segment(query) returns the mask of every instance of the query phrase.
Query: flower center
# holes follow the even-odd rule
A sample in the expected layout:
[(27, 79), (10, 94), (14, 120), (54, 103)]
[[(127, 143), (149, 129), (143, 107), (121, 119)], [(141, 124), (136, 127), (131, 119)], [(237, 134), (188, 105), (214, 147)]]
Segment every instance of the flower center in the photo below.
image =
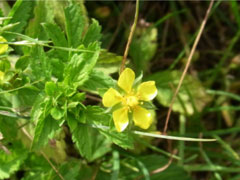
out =
[(126, 105), (131, 106), (129, 107), (133, 107), (139, 104), (138, 99), (136, 96), (127, 96), (126, 99)]

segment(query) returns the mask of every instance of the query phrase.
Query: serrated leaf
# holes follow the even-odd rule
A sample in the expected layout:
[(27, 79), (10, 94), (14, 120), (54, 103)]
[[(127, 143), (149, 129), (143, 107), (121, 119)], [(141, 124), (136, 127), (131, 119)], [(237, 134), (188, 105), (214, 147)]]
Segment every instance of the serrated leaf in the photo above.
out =
[(83, 88), (93, 93), (98, 93), (98, 90), (101, 89), (105, 88), (107, 89), (114, 86), (115, 85), (114, 81), (110, 76), (106, 75), (101, 71), (95, 70), (94, 69), (90, 75), (89, 74), (89, 79), (84, 83)]
[(92, 145), (94, 142), (92, 138), (92, 134), (91, 131), (92, 131), (91, 127), (88, 126), (84, 124), (78, 124), (74, 131), (73, 132), (72, 136), (73, 142), (75, 142), (78, 149), (81, 155), (86, 158), (89, 159), (92, 157)]
[(30, 107), (34, 104), (35, 100), (37, 97), (39, 93), (38, 89), (36, 87), (32, 86), (25, 86), (25, 88), (20, 89), (13, 94), (12, 97), (12, 107), (21, 110), (26, 110), (26, 107)]
[(62, 176), (63, 174), (64, 179), (78, 180), (77, 176), (79, 175), (79, 172), (81, 168), (81, 164), (78, 160), (72, 159), (74, 160), (71, 160), (61, 165), (60, 169), (59, 167), (59, 172), (60, 172)]
[(68, 116), (67, 121), (71, 131), (73, 135), (72, 138), (76, 145), (81, 155), (90, 161), (92, 161), (102, 156), (106, 153), (110, 151), (111, 147), (111, 140), (107, 139), (102, 135), (94, 128), (89, 125), (90, 124), (94, 122), (92, 121), (100, 121), (98, 120), (104, 121), (106, 124), (110, 116), (104, 116), (106, 115), (101, 116), (102, 108), (101, 108), (97, 106), (88, 106), (87, 109), (81, 111), (80, 118), (84, 116), (85, 118), (85, 123), (87, 124), (79, 123), (81, 121), (75, 117), (71, 114), (69, 112)]
[(107, 137), (109, 139), (115, 144), (125, 149), (132, 149), (134, 148), (133, 139), (132, 135), (129, 133), (128, 132), (120, 133), (117, 132), (112, 130), (108, 130), (102, 129), (104, 130), (100, 130), (100, 133)]
[(74, 132), (78, 125), (78, 121), (76, 119), (72, 114), (68, 113), (67, 120), (67, 122), (71, 132)]
[[(41, 24), (43, 25), (44, 29), (48, 35), (48, 37), (52, 40), (54, 45), (56, 46), (63, 47), (67, 47), (68, 45), (67, 41), (64, 34), (61, 30), (59, 26), (55, 24), (51, 23), (43, 23), (45, 24)], [(68, 59), (68, 52), (66, 51), (60, 50), (56, 50), (56, 51), (64, 62), (65, 61)]]
[(94, 43), (89, 45), (87, 49), (92, 51), (94, 52), (85, 52), (81, 54), (80, 55), (76, 54), (72, 57), (70, 61), (67, 65), (64, 72), (65, 80), (64, 78), (65, 83), (71, 86), (76, 87), (83, 85), (86, 80), (88, 79), (89, 75), (91, 72), (97, 61), (99, 54), (100, 48), (98, 43), (96, 42)]
[(36, 1), (36, 4), (34, 10), (34, 18), (31, 19), (26, 30), (26, 34), (33, 38), (37, 38), (42, 40), (46, 40), (47, 38), (46, 32), (44, 31), (42, 25), (41, 27), (41, 23), (46, 23), (53, 22), (54, 20), (53, 7), (49, 5), (47, 1)]
[(99, 134), (97, 130), (87, 125), (83, 124), (78, 124), (77, 128), (73, 131), (73, 135), (72, 138), (76, 145), (79, 151), (82, 156), (88, 159), (88, 161), (92, 161), (102, 156), (111, 150), (111, 145), (110, 141), (103, 136), (104, 135)]
[(40, 156), (35, 153), (29, 153), (29, 155), (25, 162), (25, 167), (31, 168), (30, 169), (30, 170), (24, 173), (24, 178), (23, 176), (22, 180), (46, 180), (49, 175), (48, 173), (51, 173), (50, 168), (51, 170), (51, 167), (47, 161), (45, 160), (43, 156)]
[(101, 27), (98, 22), (99, 21), (97, 21), (94, 19), (92, 19), (92, 24), (89, 26), (87, 31), (85, 35), (84, 36), (83, 40), (83, 44), (87, 47), (89, 44), (94, 42), (100, 40), (101, 36)]
[[(109, 126), (110, 122), (111, 122), (111, 118), (110, 114), (105, 113), (105, 110), (102, 108), (98, 106), (87, 106), (87, 108), (85, 112), (86, 118), (87, 123), (92, 123), (96, 125), (101, 127), (101, 125), (105, 126)], [(123, 148), (128, 149), (132, 149), (133, 147), (133, 138), (131, 134), (127, 132), (122, 133), (118, 133), (114, 130), (109, 129), (99, 128), (98, 131), (114, 143)]]
[[(21, 33), (26, 25), (27, 25), (27, 21), (29, 20), (31, 12), (32, 12), (33, 8), (35, 2), (34, 1), (22, 0), (17, 0), (9, 13), (8, 17), (11, 17), (11, 19), (4, 21), (4, 25), (12, 24), (17, 23), (19, 22), (20, 23), (12, 28), (11, 27), (11, 32), (14, 32)], [(5, 34), (4, 37), (9, 41), (16, 37), (16, 35), (10, 34)]]
[(43, 47), (37, 46), (36, 46), (32, 48), (30, 56), (31, 56), (30, 62), (30, 66), (32, 70), (32, 74), (33, 74), (32, 78), (38, 80), (45, 78), (45, 79), (49, 79), (51, 78), (51, 74), (52, 68), (50, 60), (46, 55), (46, 54), (43, 49)]
[(43, 109), (42, 108), (44, 107), (41, 107), (45, 100), (44, 98), (45, 98), (43, 94), (44, 93), (39, 93), (37, 97), (38, 98), (36, 98), (31, 111), (30, 118), (31, 116), (31, 121), (33, 122), (35, 121), (36, 123), (39, 119), (42, 113)]
[(59, 127), (57, 121), (55, 120), (50, 116), (44, 117), (44, 115), (41, 115), (39, 119), (37, 125), (35, 129), (33, 142), (32, 147), (32, 148), (36, 150), (39, 149), (47, 144), (49, 139), (53, 137), (55, 132)]
[(68, 6), (69, 2), (70, 1), (61, 1), (56, 0), (52, 1), (47, 1), (47, 4), (52, 7), (53, 7), (55, 19), (55, 22), (62, 28), (60, 29), (65, 29), (65, 16), (64, 9)]
[(50, 111), (52, 107), (52, 100), (48, 98), (44, 99), (39, 108), (39, 106), (38, 105), (39, 110), (35, 110), (36, 112), (34, 113), (33, 111), (32, 113), (36, 119), (32, 119), (36, 122), (37, 122), (36, 127), (34, 133), (34, 137), (32, 145), (33, 150), (34, 149), (39, 149), (45, 145), (47, 144), (48, 140), (54, 136), (55, 131), (59, 128), (58, 121), (55, 120), (51, 117), (50, 112)]
[(83, 31), (86, 23), (85, 20), (82, 9), (81, 8), (78, 4), (75, 3), (70, 5), (65, 9), (64, 13), (65, 11), (66, 28), (66, 32), (68, 39), (69, 47), (71, 47), (75, 48), (79, 46), (81, 42), (82, 36)]
[(52, 49), (53, 50), (51, 50), (46, 54), (50, 57), (52, 58), (49, 59), (49, 60), (51, 63), (51, 69), (54, 69), (54, 71), (52, 71), (52, 75), (58, 79), (58, 81), (62, 81), (63, 80), (64, 66), (65, 64), (61, 60), (57, 58), (53, 58), (51, 57), (53, 54), (56, 55), (57, 53), (57, 51)]
[(112, 145), (111, 141), (104, 136), (105, 135), (100, 134), (95, 130), (94, 129), (93, 137), (97, 137), (93, 139), (92, 149), (93, 149), (92, 157), (88, 160), (91, 161), (93, 161), (103, 156), (107, 153), (111, 151), (111, 145)]
[(27, 153), (26, 149), (21, 148), (14, 145), (14, 147), (10, 149), (9, 148), (10, 154), (8, 154), (0, 148), (0, 179), (6, 179), (10, 177), (10, 175), (19, 170), (19, 169), (21, 165), (27, 157)]
[(108, 126), (110, 122), (111, 118), (110, 114), (105, 113), (105, 109), (102, 108), (98, 106), (87, 106), (87, 109), (85, 110), (86, 118), (88, 123), (92, 123), (100, 125), (104, 125)]

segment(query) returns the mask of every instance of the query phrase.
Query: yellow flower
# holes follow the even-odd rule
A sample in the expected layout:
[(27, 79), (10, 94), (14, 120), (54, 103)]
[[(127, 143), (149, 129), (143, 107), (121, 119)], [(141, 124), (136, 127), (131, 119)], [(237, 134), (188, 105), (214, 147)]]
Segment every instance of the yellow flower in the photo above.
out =
[(118, 132), (123, 132), (129, 123), (128, 115), (131, 111), (133, 116), (133, 121), (135, 125), (143, 129), (147, 129), (151, 125), (153, 117), (149, 111), (141, 106), (143, 103), (143, 101), (151, 101), (157, 94), (157, 90), (154, 81), (149, 81), (141, 83), (136, 89), (133, 89), (133, 85), (135, 78), (135, 74), (130, 68), (126, 68), (121, 74), (118, 80), (117, 84), (125, 93), (121, 94), (116, 90), (112, 88), (108, 89), (108, 91), (104, 94), (102, 102), (105, 107), (112, 107), (117, 104), (121, 103), (121, 107), (113, 112), (113, 118), (115, 126)]

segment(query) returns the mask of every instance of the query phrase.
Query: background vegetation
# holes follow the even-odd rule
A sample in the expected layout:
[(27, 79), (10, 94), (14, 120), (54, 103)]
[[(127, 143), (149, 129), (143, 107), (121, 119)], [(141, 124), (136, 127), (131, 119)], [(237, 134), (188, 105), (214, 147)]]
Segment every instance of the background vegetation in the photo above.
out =
[[(116, 132), (113, 124), (111, 112), (102, 106), (101, 97), (108, 88), (115, 86), (130, 29), (134, 19), (135, 2), (131, 1), (70, 1), (45, 0), (33, 1), (25, 0), (9, 1), (1, 0), (0, 5), (1, 34), (0, 61), (0, 179), (46, 180), (59, 179), (63, 180), (120, 179), (208, 180), (236, 180), (240, 179), (240, 143), (238, 139), (240, 130), (239, 108), (240, 64), (239, 44), (240, 32), (240, 5), (237, 0), (227, 1), (216, 1), (213, 5), (207, 23), (192, 59), (190, 67), (172, 108), (173, 112), (169, 121), (167, 135), (178, 137), (176, 141), (169, 141), (169, 136), (160, 136), (163, 131), (169, 106), (191, 51), (191, 49), (209, 5), (208, 1), (162, 1), (156, 2), (140, 1), (138, 22), (129, 51), (127, 66), (133, 68), (137, 76), (143, 75), (143, 80), (154, 80), (158, 89), (158, 95), (150, 106), (155, 117), (153, 125), (146, 131), (132, 127), (121, 133)], [(180, 137), (217, 139), (215, 142), (199, 142), (187, 141)]]

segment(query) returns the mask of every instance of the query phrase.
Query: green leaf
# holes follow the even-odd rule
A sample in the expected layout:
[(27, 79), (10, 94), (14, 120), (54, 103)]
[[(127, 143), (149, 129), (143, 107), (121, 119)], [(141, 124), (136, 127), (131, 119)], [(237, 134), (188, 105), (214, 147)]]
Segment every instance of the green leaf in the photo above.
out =
[(6, 117), (0, 116), (0, 131), (6, 139), (7, 138), (10, 142), (10, 140), (14, 140), (16, 138), (17, 134), (18, 127), (17, 125), (16, 118), (8, 117)]
[(53, 172), (49, 169), (51, 169), (51, 167), (47, 161), (45, 160), (43, 156), (40, 156), (35, 153), (31, 152), (33, 153), (29, 153), (29, 155), (27, 159), (25, 161), (24, 167), (27, 168), (29, 168), (29, 171), (26, 171), (24, 174), (24, 178), (23, 176), (22, 180), (44, 180), (49, 179), (46, 177), (50, 175), (47, 173), (49, 173)]
[(9, 61), (7, 60), (1, 60), (0, 63), (0, 71), (5, 72), (11, 68), (11, 65)]
[(99, 89), (107, 88), (105, 89), (107, 89), (114, 86), (115, 84), (114, 80), (109, 76), (104, 74), (103, 72), (97, 70), (93, 70), (91, 74), (89, 75), (89, 79), (84, 83), (83, 88), (93, 93), (97, 93)]
[(76, 93), (72, 98), (72, 99), (70, 100), (75, 101), (81, 102), (85, 100), (85, 93)]
[(21, 165), (27, 157), (27, 150), (20, 147), (15, 144), (11, 149), (7, 149), (11, 152), (8, 154), (0, 148), (0, 179), (6, 179), (10, 178), (10, 175), (14, 173), (19, 170), (19, 169)]
[(67, 65), (65, 69), (64, 75), (65, 77), (65, 83), (71, 86), (76, 87), (83, 85), (86, 80), (88, 79), (89, 75), (91, 72), (97, 61), (99, 54), (100, 48), (98, 43), (96, 42), (94, 43), (89, 45), (87, 49), (88, 50), (94, 51), (94, 53), (92, 52), (85, 52), (79, 55), (75, 54)]
[(57, 107), (55, 107), (51, 109), (51, 114), (54, 119), (59, 120), (64, 116), (64, 111)]
[(50, 57), (54, 54), (55, 56), (57, 53), (57, 51), (52, 49), (53, 50), (48, 51), (47, 54), (50, 58), (49, 61), (50, 59), (51, 65), (51, 69), (54, 69), (54, 71), (52, 71), (52, 75), (58, 79), (58, 81), (62, 81), (63, 80), (64, 66), (65, 65), (62, 60), (61, 60), (57, 57), (58, 58)]
[(33, 142), (32, 147), (32, 148), (36, 150), (39, 149), (47, 144), (49, 139), (52, 138), (53, 138), (54, 135), (56, 130), (59, 128), (57, 121), (52, 118), (51, 117), (51, 116), (44, 117), (44, 115), (41, 115), (39, 119), (37, 125), (35, 129)]
[(53, 96), (51, 97), (55, 96), (58, 90), (56, 83), (55, 83), (51, 81), (47, 82), (45, 84), (45, 91), (48, 96)]
[(60, 29), (65, 29), (65, 20), (64, 9), (68, 6), (69, 2), (70, 1), (64, 1), (53, 0), (49, 1), (43, 1), (45, 2), (44, 5), (47, 11), (46, 10), (47, 16), (46, 14), (47, 20), (43, 21), (46, 22), (53, 23), (52, 19), (51, 18), (62, 28)]
[(32, 122), (36, 121), (37, 122), (42, 114), (43, 112), (43, 107), (42, 107), (45, 102), (47, 105), (48, 101), (46, 102), (45, 98), (43, 94), (44, 93), (39, 93), (36, 99), (35, 100), (35, 101), (32, 108), (31, 113), (30, 115), (31, 119)]
[(85, 121), (86, 119), (86, 124), (80, 123), (78, 118), (73, 116), (72, 114), (68, 113), (67, 121), (69, 126), (72, 133), (72, 138), (76, 145), (80, 153), (83, 157), (87, 158), (88, 161), (92, 161), (102, 156), (111, 150), (111, 140), (107, 139), (94, 128), (89, 124), (95, 123), (97, 122), (94, 121), (98, 121), (97, 123), (100, 123), (99, 120), (105, 122), (103, 123), (108, 123), (109, 121), (110, 116), (102, 114), (102, 108), (101, 108), (97, 106), (89, 106), (84, 110), (82, 110), (79, 116), (80, 120), (84, 116)]
[(108, 75), (112, 73), (118, 72), (120, 67), (121, 63), (123, 57), (118, 55), (114, 53), (108, 52), (107, 50), (103, 49), (102, 49), (100, 53), (99, 58), (97, 63), (96, 68), (97, 69), (103, 72)]
[[(179, 112), (183, 114), (191, 115), (192, 114), (196, 111), (201, 111), (202, 109), (211, 99), (206, 93), (206, 92), (199, 80), (189, 75), (186, 75), (183, 84), (175, 101), (173, 105), (173, 111)], [(169, 107), (173, 96), (175, 90), (179, 82), (179, 80), (181, 76), (181, 72), (179, 71), (162, 71), (164, 72), (159, 72), (149, 76), (146, 80), (155, 80), (158, 91), (157, 100), (163, 105)]]
[(23, 71), (28, 67), (30, 60), (30, 56), (21, 56), (17, 61), (15, 65), (16, 70), (17, 69), (21, 69)]
[(34, 133), (34, 137), (32, 145), (33, 150), (34, 149), (39, 149), (45, 145), (47, 144), (49, 138), (52, 138), (54, 135), (56, 130), (59, 128), (58, 121), (54, 120), (49, 114), (52, 107), (52, 100), (48, 98), (46, 98), (41, 104), (39, 108), (41, 109), (39, 110), (34, 110), (37, 112), (33, 113), (33, 116), (38, 119), (34, 119), (35, 123), (36, 121), (37, 123)]
[[(43, 23), (45, 24), (41, 24), (43, 25), (44, 29), (48, 35), (48, 37), (52, 40), (54, 45), (56, 46), (63, 47), (67, 47), (68, 45), (67, 41), (64, 34), (61, 30), (59, 26), (55, 24), (51, 23)], [(68, 59), (68, 52), (66, 51), (60, 50), (56, 50), (56, 51), (64, 62), (65, 61)]]
[(88, 126), (83, 124), (78, 124), (74, 131), (73, 130), (72, 138), (74, 143), (76, 143), (76, 145), (81, 155), (86, 158), (89, 159), (92, 157), (92, 145), (94, 142), (92, 136), (92, 131), (91, 127)]
[(12, 107), (14, 108), (21, 109), (23, 110), (27, 108), (25, 107), (31, 107), (34, 103), (36, 99), (39, 94), (39, 93), (38, 89), (33, 86), (27, 86), (24, 88), (20, 89), (17, 91), (13, 93), (12, 98)]
[(126, 132), (123, 132), (119, 133), (115, 131), (117, 130), (109, 130), (103, 129), (99, 130), (101, 134), (102, 134), (112, 141), (115, 144), (125, 149), (132, 149), (134, 148), (133, 139), (132, 135), (130, 133)]
[[(17, 0), (11, 10), (8, 16), (9, 17), (11, 17), (11, 19), (4, 21), (4, 25), (13, 24), (19, 22), (19, 24), (15, 26), (11, 29), (11, 32), (15, 32), (20, 33), (25, 29), (23, 28), (27, 25), (27, 21), (29, 20), (31, 12), (32, 12), (33, 8), (33, 7), (35, 3), (34, 1), (22, 0)], [(4, 34), (4, 37), (9, 41), (16, 37), (17, 36), (8, 34)]]
[(83, 31), (86, 23), (85, 20), (82, 9), (81, 8), (78, 4), (75, 3), (70, 5), (65, 9), (66, 28), (66, 32), (68, 39), (69, 47), (71, 47), (75, 48), (79, 46), (81, 42), (82, 36)]
[(92, 124), (93, 123), (99, 125), (103, 125), (108, 126), (110, 122), (111, 119), (111, 115), (106, 113), (105, 114), (105, 109), (102, 108), (98, 106), (87, 106), (87, 109), (85, 111), (86, 119), (88, 120), (87, 122)]
[(50, 175), (42, 172), (35, 172), (29, 171), (31, 172), (27, 172), (25, 175), (21, 180), (46, 180), (49, 176)]
[(79, 151), (82, 156), (88, 159), (88, 161), (92, 161), (102, 156), (111, 150), (111, 145), (110, 141), (103, 136), (104, 135), (99, 134), (97, 130), (87, 125), (83, 124), (78, 124), (78, 125), (73, 132), (72, 140), (76, 143), (76, 145)]
[(87, 123), (90, 123), (100, 127), (98, 129), (101, 134), (102, 134), (106, 137), (112, 142), (125, 149), (132, 149), (133, 147), (133, 138), (131, 133), (125, 132), (119, 133), (114, 130), (109, 129), (101, 128), (101, 126), (109, 126), (109, 125), (111, 122), (111, 118), (110, 114), (107, 113), (106, 114), (104, 109), (98, 106), (87, 106), (87, 108), (85, 112)]
[(46, 40), (47, 38), (46, 32), (44, 31), (42, 25), (41, 27), (41, 23), (45, 23), (54, 22), (54, 18), (53, 7), (49, 5), (47, 1), (36, 1), (36, 4), (34, 10), (34, 18), (31, 19), (26, 30), (26, 35), (27, 35), (33, 38), (37, 38), (42, 40)]
[(77, 120), (72, 114), (68, 113), (67, 118), (67, 122), (71, 132), (74, 132), (78, 125), (78, 121)]
[[(81, 169), (80, 168), (78, 179), (84, 180), (88, 180), (91, 179), (91, 176), (92, 178), (95, 172), (94, 171), (94, 167), (90, 165), (86, 164), (82, 164)], [(104, 180), (106, 179), (101, 179)], [(98, 172), (97, 174), (99, 174)], [(97, 180), (97, 178), (95, 179)]]
[(93, 142), (92, 147), (93, 151), (92, 156), (89, 160), (89, 161), (93, 161), (103, 156), (107, 153), (111, 151), (111, 145), (112, 145), (111, 141), (104, 136), (105, 135), (99, 134), (95, 129), (93, 132), (93, 136), (91, 136), (96, 138), (93, 138)]
[(99, 64), (112, 64), (117, 63), (119, 66), (121, 62), (123, 57), (111, 52), (109, 52), (105, 49), (102, 49), (99, 56), (98, 63)]
[(64, 179), (74, 180), (78, 180), (77, 176), (79, 175), (79, 172), (81, 168), (81, 164), (79, 160), (74, 159), (72, 160), (71, 160), (61, 165), (61, 167), (59, 169), (60, 174), (63, 175)]
[(84, 34), (83, 43), (85, 47), (86, 45), (86, 48), (89, 44), (94, 42), (100, 40), (101, 36), (101, 27), (98, 22), (94, 19), (92, 19), (92, 24), (89, 26), (87, 31), (85, 35)]
[(157, 48), (157, 28), (153, 28), (147, 29), (145, 27), (141, 27), (141, 28), (136, 29), (136, 33), (135, 37), (134, 37), (130, 47), (129, 54), (132, 57), (137, 70), (137, 72), (138, 74), (141, 70), (146, 71), (148, 66), (148, 62), (152, 59), (156, 52)]
[(46, 55), (46, 54), (43, 49), (43, 47), (39, 46), (34, 46), (31, 51), (30, 57), (31, 55), (30, 64), (30, 68), (31, 66), (33, 76), (31, 77), (35, 80), (39, 80), (45, 78), (45, 79), (49, 79), (51, 78), (51, 74), (52, 68), (50, 60)]

